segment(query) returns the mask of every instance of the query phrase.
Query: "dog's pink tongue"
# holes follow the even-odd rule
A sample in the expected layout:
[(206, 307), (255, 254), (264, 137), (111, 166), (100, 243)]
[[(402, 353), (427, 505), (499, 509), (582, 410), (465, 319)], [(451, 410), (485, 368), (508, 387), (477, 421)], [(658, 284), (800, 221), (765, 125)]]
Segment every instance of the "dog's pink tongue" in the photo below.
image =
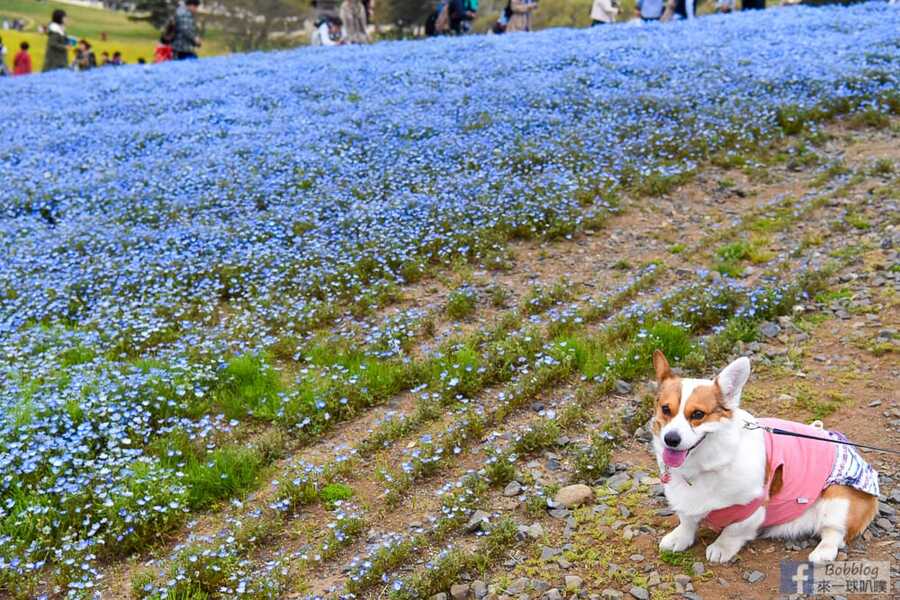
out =
[(663, 461), (667, 466), (675, 468), (680, 467), (686, 459), (687, 451), (681, 451), (665, 448), (663, 451)]

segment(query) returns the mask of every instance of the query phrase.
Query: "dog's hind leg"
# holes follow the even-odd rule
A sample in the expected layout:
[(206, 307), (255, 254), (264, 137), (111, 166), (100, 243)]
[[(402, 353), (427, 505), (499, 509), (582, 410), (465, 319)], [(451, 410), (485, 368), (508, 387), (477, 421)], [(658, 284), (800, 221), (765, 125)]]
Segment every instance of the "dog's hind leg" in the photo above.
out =
[(676, 528), (662, 538), (659, 545), (659, 549), (677, 552), (685, 550), (694, 544), (696, 534), (701, 518), (690, 515), (678, 514), (680, 522)]
[(815, 506), (817, 514), (816, 532), (820, 537), (821, 541), (809, 556), (810, 561), (816, 563), (830, 562), (836, 558), (838, 550), (864, 530), (874, 517), (877, 510), (877, 498), (848, 486), (834, 485), (825, 490)]
[(759, 529), (765, 518), (765, 508), (760, 506), (751, 516), (744, 520), (727, 526), (722, 531), (718, 538), (707, 548), (706, 555), (708, 560), (712, 562), (725, 563), (732, 559), (740, 550), (746, 542), (756, 538)]

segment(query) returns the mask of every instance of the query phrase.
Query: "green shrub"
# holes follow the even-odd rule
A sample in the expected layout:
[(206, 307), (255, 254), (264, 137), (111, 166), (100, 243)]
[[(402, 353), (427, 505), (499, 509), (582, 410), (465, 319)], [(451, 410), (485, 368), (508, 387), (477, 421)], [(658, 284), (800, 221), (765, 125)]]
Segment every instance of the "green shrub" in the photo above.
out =
[(464, 287), (453, 291), (449, 296), (446, 308), (446, 313), (451, 319), (460, 320), (467, 318), (475, 312), (477, 300), (477, 297), (474, 290), (468, 287)]

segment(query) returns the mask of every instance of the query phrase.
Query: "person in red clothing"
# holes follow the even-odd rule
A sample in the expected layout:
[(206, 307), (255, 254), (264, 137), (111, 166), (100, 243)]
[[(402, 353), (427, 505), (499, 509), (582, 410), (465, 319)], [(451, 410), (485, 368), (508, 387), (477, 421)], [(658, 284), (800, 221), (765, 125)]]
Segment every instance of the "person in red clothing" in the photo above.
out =
[(13, 76), (32, 74), (32, 61), (29, 52), (29, 44), (23, 41), (20, 45), (20, 51), (15, 55), (13, 63)]

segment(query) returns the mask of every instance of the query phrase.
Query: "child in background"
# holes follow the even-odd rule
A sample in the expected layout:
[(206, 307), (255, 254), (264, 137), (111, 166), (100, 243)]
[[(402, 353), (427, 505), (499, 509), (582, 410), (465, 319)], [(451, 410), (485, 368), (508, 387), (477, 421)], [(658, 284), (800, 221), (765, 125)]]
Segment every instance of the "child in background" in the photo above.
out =
[(20, 45), (20, 50), (14, 58), (13, 69), (13, 74), (17, 76), (31, 74), (32, 72), (32, 60), (29, 51), (30, 47), (28, 43), (23, 41)]

